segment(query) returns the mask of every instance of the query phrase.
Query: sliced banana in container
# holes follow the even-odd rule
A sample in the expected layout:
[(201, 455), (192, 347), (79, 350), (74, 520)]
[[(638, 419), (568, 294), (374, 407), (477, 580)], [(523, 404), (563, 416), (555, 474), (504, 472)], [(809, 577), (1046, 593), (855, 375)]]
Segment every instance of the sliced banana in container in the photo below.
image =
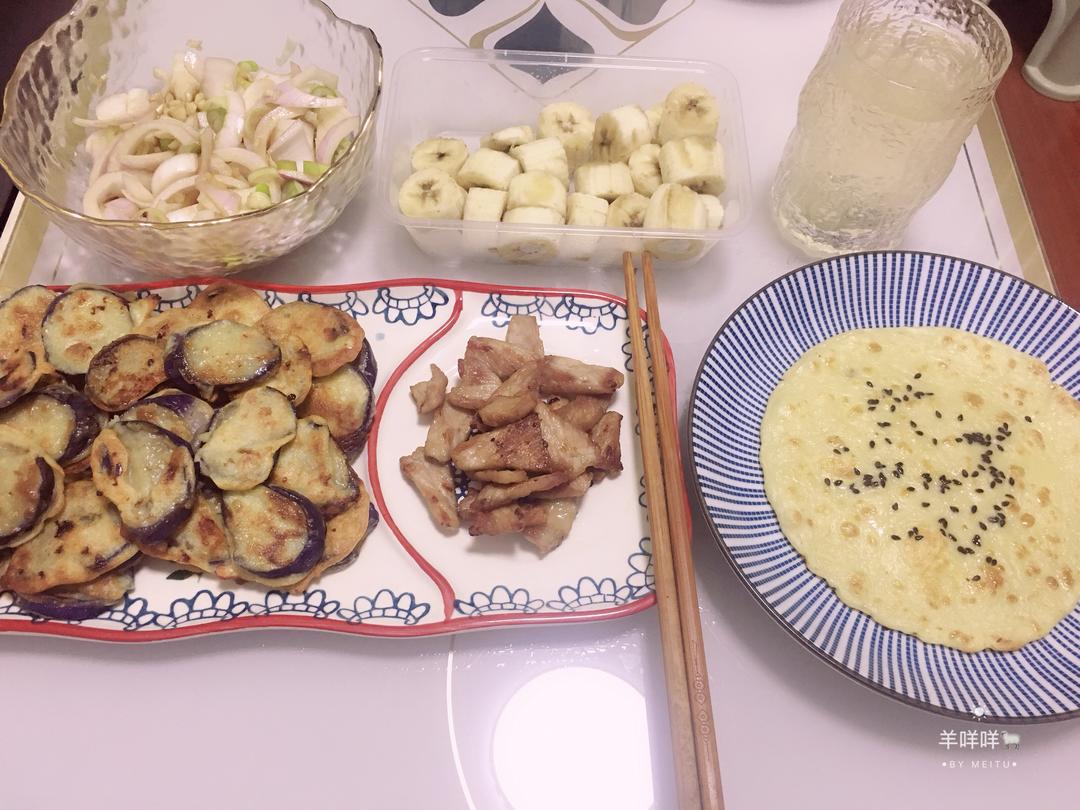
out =
[(567, 195), (566, 189), (555, 176), (541, 171), (527, 171), (513, 178), (510, 183), (507, 207), (511, 210), (518, 208), (537, 207), (549, 208), (565, 219)]
[(635, 191), (647, 197), (653, 194), (662, 181), (659, 159), (661, 147), (653, 142), (639, 147), (629, 156), (628, 164)]
[(659, 155), (659, 166), (664, 183), (676, 183), (684, 185), (700, 193), (716, 195), (722, 194), (726, 187), (726, 180), (723, 151), (721, 146), (715, 138), (703, 136), (690, 136), (669, 141), (662, 146)]
[[(606, 226), (609, 203), (604, 198), (577, 192), (573, 192), (567, 196), (567, 225), (596, 228)], [(599, 235), (587, 234), (579, 234), (571, 232), (563, 237), (560, 243), (560, 256), (575, 261), (586, 261), (593, 258), (600, 240)]]
[(636, 148), (651, 141), (651, 127), (647, 116), (642, 108), (636, 105), (626, 105), (604, 113), (597, 118), (593, 138), (593, 158), (598, 161), (615, 162), (626, 161)]
[(624, 194), (633, 193), (634, 187), (629, 168), (626, 163), (613, 163), (591, 162), (578, 167), (574, 175), (575, 191), (603, 198), (609, 202)]
[[(555, 234), (520, 232), (511, 232), (499, 234), (497, 253), (505, 260), (517, 263), (532, 263), (546, 261), (555, 258), (558, 254), (559, 237)], [(517, 224), (561, 226), (565, 224), (565, 219), (557, 212), (547, 207), (521, 207), (508, 210), (503, 219), (504, 224), (512, 225)]]
[(657, 132), (657, 141), (662, 145), (672, 140), (692, 136), (702, 136), (715, 139), (719, 122), (719, 107), (716, 99), (706, 88), (696, 83), (690, 82), (676, 86), (666, 97)]
[(658, 130), (664, 107), (663, 103), (661, 103), (645, 109), (646, 115), (649, 121), (651, 132), (651, 141), (658, 144)]
[[(706, 230), (708, 221), (705, 203), (699, 194), (684, 185), (665, 183), (660, 186), (650, 199), (644, 218), (644, 228), (651, 230)], [(701, 240), (673, 237), (646, 239), (645, 247), (661, 259), (674, 260), (683, 260), (697, 256), (705, 249)]]
[[(489, 222), (496, 223), (501, 221), (506, 209), (508, 192), (494, 189), (475, 187), (468, 190), (464, 208), (463, 219), (467, 222)], [(470, 254), (484, 255), (497, 249), (497, 235), (495, 229), (464, 227), (463, 232), (463, 245)]]
[(558, 178), (565, 188), (569, 188), (569, 167), (565, 148), (559, 139), (552, 137), (536, 140), (510, 148), (510, 154), (518, 160), (524, 172), (546, 172)]
[(617, 197), (609, 206), (606, 218), (606, 225), (610, 227), (641, 228), (644, 223), (645, 212), (649, 204), (649, 198), (636, 192)]
[(703, 193), (700, 197), (706, 209), (707, 227), (710, 229), (720, 229), (723, 225), (725, 214), (725, 210), (720, 200), (715, 196)]
[(539, 116), (539, 133), (542, 138), (553, 137), (559, 139), (564, 147), (570, 168), (574, 168), (590, 160), (595, 124), (592, 114), (585, 106), (572, 102), (555, 102), (542, 107)]
[(470, 154), (464, 142), (458, 139), (448, 138), (432, 138), (422, 142), (413, 149), (411, 155), (411, 167), (414, 172), (430, 168), (440, 169), (455, 176)]
[(505, 152), (516, 146), (535, 140), (535, 133), (530, 125), (520, 125), (497, 130), (484, 137), (480, 143), (482, 147)]
[(465, 201), (465, 192), (447, 171), (436, 168), (429, 168), (417, 171), (408, 177), (401, 185), (398, 195), (398, 204), (402, 213), (410, 217), (432, 219), (461, 219)]
[(511, 179), (521, 173), (521, 167), (517, 159), (505, 153), (488, 148), (481, 148), (467, 157), (457, 175), (457, 182), (465, 189), (477, 186), (507, 191)]

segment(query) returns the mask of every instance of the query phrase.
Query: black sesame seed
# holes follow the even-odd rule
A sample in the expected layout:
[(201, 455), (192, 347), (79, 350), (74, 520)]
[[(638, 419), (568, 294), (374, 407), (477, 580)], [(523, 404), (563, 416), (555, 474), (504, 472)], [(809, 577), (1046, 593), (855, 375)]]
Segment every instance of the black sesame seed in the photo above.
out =
[(963, 422), (964, 416), (963, 418), (963, 414), (959, 414), (957, 417), (957, 421), (962, 422)]
[(981, 579), (980, 575), (975, 575), (970, 579), (973, 581), (978, 581)]
[(952, 513), (959, 513), (959, 508), (955, 506), (951, 505), (950, 504), (949, 508)]
[(885, 440), (886, 443), (890, 445), (892, 445), (893, 444), (890, 438), (886, 437)]
[(890, 412), (895, 412), (896, 408), (896, 406), (894, 405), (890, 405), (890, 409), (889, 407)]
[(938, 444), (938, 439), (936, 438), (932, 438), (932, 444), (935, 446), (939, 445)]
[(862, 474), (858, 467), (853, 467), (853, 474), (857, 476)]
[(874, 465), (876, 469), (884, 469), (885, 465), (881, 462), (880, 461), (876, 461), (875, 460)]
[(837, 448), (834, 448), (832, 452), (837, 455), (838, 455), (842, 452)]
[(874, 449), (876, 445), (876, 442), (873, 440), (872, 439), (869, 443), (869, 447), (872, 449)]
[(938, 418), (938, 419), (942, 418), (942, 415), (940, 411), (935, 410), (934, 413), (936, 418)]
[(928, 502), (922, 502), (921, 505), (924, 508), (928, 508), (930, 505), (930, 503)]
[(826, 477), (824, 480), (825, 485), (828, 486), (831, 484), (831, 480), (830, 479)]
[(985, 532), (988, 528), (986, 524), (986, 523), (980, 521), (978, 524), (980, 528)]
[(833, 483), (834, 488), (835, 487), (840, 487), (843, 483), (841, 479), (835, 479)]
[(972, 514), (976, 514), (977, 512), (977, 506), (973, 504), (970, 508), (971, 515)]
[(915, 488), (911, 486), (906, 487), (906, 489), (907, 492), (914, 492), (915, 490)]
[(922, 375), (922, 373), (921, 372), (914, 374), (914, 379), (919, 380), (917, 379), (921, 379)]
[(1009, 477), (1008, 479), (1008, 483), (1011, 485), (1015, 485), (1015, 480), (1013, 477)]
[(879, 404), (879, 400), (875, 398), (872, 398), (867, 400), (867, 404), (870, 405), (877, 405)]
[(899, 503), (895, 502), (891, 505), (891, 507), (893, 511), (897, 511), (898, 509), (898, 504)]
[(890, 535), (890, 536), (892, 540), (897, 541), (901, 539), (899, 535), (894, 534)]
[(866, 382), (866, 386), (870, 388), (872, 388), (874, 387), (872, 382), (868, 380)]
[(1025, 421), (1029, 423), (1033, 422), (1032, 421), (1032, 418), (1029, 416), (1025, 415), (1024, 418)]
[(981, 488), (976, 488), (974, 491), (977, 493), (981, 494), (985, 492), (985, 490)]
[(915, 433), (916, 435), (921, 437), (925, 435), (923, 430), (916, 430)]
[(909, 392), (913, 391), (913, 387), (909, 384), (905, 386), (905, 389)]
[(877, 423), (878, 427), (886, 428), (891, 426), (891, 423), (886, 421), (887, 422), (879, 422)]

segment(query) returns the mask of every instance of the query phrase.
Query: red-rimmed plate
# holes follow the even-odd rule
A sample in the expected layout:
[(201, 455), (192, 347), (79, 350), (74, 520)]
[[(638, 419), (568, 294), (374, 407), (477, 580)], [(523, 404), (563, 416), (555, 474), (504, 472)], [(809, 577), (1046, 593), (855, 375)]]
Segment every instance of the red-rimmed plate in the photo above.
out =
[[(178, 571), (161, 561), (147, 561), (136, 574), (136, 587), (123, 604), (94, 619), (78, 622), (36, 620), (21, 610), (10, 592), (0, 592), (0, 631), (65, 635), (105, 641), (149, 641), (260, 627), (298, 627), (377, 636), (425, 636), (478, 628), (545, 622), (572, 622), (625, 616), (654, 604), (653, 578), (645, 509), (624, 299), (598, 292), (496, 286), (434, 279), (405, 279), (340, 286), (308, 288), (253, 284), (274, 305), (299, 298), (331, 304), (351, 312), (364, 327), (380, 369), (375, 420), (367, 447), (355, 467), (368, 484), (382, 519), (351, 566), (323, 577), (306, 594), (294, 595)], [(543, 559), (520, 537), (471, 538), (464, 530), (450, 537), (434, 527), (419, 498), (399, 473), (398, 459), (423, 443), (426, 430), (408, 396), (409, 384), (427, 378), (431, 361), (451, 373), (470, 335), (504, 336), (508, 317), (517, 313), (536, 315), (547, 352), (626, 369), (627, 380), (612, 406), (624, 415), (622, 438), (624, 471), (589, 490), (569, 538)], [(161, 295), (163, 308), (189, 303), (204, 282), (128, 285), (119, 289)]]

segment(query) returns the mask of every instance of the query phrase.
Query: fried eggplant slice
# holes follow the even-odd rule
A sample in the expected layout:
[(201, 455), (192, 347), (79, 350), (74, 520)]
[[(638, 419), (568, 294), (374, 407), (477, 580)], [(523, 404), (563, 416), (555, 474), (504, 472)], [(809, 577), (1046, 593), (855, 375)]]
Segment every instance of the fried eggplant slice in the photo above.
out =
[(574, 396), (585, 394), (600, 395), (611, 395), (624, 384), (624, 374), (613, 368), (588, 364), (574, 359), (547, 354), (540, 363), (540, 390), (543, 395)]
[(224, 578), (230, 578), (238, 576), (231, 563), (231, 541), (225, 526), (221, 493), (206, 481), (199, 481), (191, 514), (171, 537), (164, 538), (161, 542), (138, 542), (139, 549), (147, 556), (172, 562), (189, 569), (212, 574)]
[(579, 509), (580, 501), (576, 498), (568, 498), (548, 501), (539, 508), (543, 510), (543, 520), (538, 524), (527, 526), (522, 531), (522, 535), (537, 548), (541, 555), (545, 555), (560, 545), (568, 536)]
[(434, 462), (427, 458), (422, 448), (417, 448), (411, 455), (400, 457), (400, 467), (403, 475), (416, 489), (436, 524), (444, 529), (455, 530), (460, 527), (452, 475), (448, 464)]
[(293, 334), (300, 338), (310, 351), (312, 372), (315, 377), (323, 377), (331, 374), (358, 357), (364, 342), (364, 330), (351, 315), (330, 305), (307, 301), (292, 301), (273, 309), (259, 321), (260, 328), (273, 339), (277, 340), (287, 334)]
[(427, 434), (424, 447), (425, 454), (433, 460), (442, 463), (449, 463), (452, 450), (469, 437), (472, 426), (472, 417), (469, 412), (456, 407), (446, 400), (435, 416)]
[(128, 305), (129, 313), (132, 319), (133, 329), (136, 329), (148, 319), (156, 313), (157, 309), (161, 302), (160, 296), (156, 294), (150, 294), (141, 298), (128, 298)]
[(544, 347), (540, 335), (538, 323), (534, 315), (512, 315), (507, 326), (506, 342), (523, 351), (530, 359), (538, 360), (544, 356)]
[(34, 389), (51, 366), (43, 360), (43, 356), (33, 351), (16, 350), (12, 355), (0, 356), (0, 408), (6, 407)]
[(99, 495), (92, 481), (84, 480), (66, 484), (64, 506), (56, 517), (46, 522), (42, 530), (31, 540), (15, 550), (0, 586), (28, 596), (62, 586), (86, 583), (125, 563), (138, 553), (138, 548), (125, 537), (119, 515), (107, 499)]
[(94, 355), (111, 342), (131, 331), (133, 324), (127, 301), (120, 295), (105, 288), (84, 286), (71, 288), (51, 301), (43, 316), (41, 332), (46, 358), (51, 365), (64, 374), (73, 375), (85, 374)]
[(416, 405), (418, 413), (422, 415), (435, 411), (441, 407), (445, 399), (448, 382), (448, 378), (436, 364), (430, 364), (430, 370), (431, 376), (429, 380), (417, 383), (410, 387), (410, 394)]
[(232, 559), (239, 577), (275, 587), (286, 587), (303, 579), (322, 558), (325, 546), (326, 523), (316, 506), (297, 493), (276, 486), (260, 485), (241, 492), (224, 492), (223, 497), (223, 510), (225, 525), (232, 543)]
[(611, 396), (580, 395), (569, 398), (558, 398), (548, 404), (553, 412), (563, 419), (581, 430), (590, 431), (609, 408), (611, 401)]
[(177, 383), (210, 388), (241, 386), (263, 379), (275, 371), (281, 360), (281, 352), (278, 345), (257, 328), (233, 321), (219, 320), (192, 328), (178, 337), (172, 338), (165, 359), (165, 372)]
[(148, 394), (166, 380), (163, 342), (147, 336), (127, 334), (108, 344), (95, 354), (87, 369), (84, 392), (93, 404), (104, 411), (113, 412), (123, 411)]
[(313, 382), (310, 393), (298, 410), (301, 417), (317, 416), (326, 421), (331, 433), (350, 461), (354, 461), (363, 448), (373, 420), (374, 397), (371, 386), (363, 374), (352, 363), (343, 366), (329, 376), (317, 378)]
[(333, 438), (326, 421), (318, 417), (307, 417), (297, 420), (295, 438), (280, 450), (268, 481), (272, 484), (297, 492), (316, 505), (326, 518), (330, 518), (345, 511), (355, 502), (360, 492), (359, 484), (343, 452)]
[(52, 458), (22, 434), (8, 427), (0, 426), (0, 547), (14, 547), (29, 541), (41, 531), (46, 521), (58, 514), (64, 505), (64, 471)]
[(303, 593), (318, 579), (325, 573), (340, 566), (351, 558), (355, 558), (359, 548), (378, 522), (378, 514), (373, 508), (363, 484), (358, 481), (358, 497), (346, 510), (327, 521), (325, 544), (322, 558), (305, 577), (289, 587), (289, 591), (295, 594)]
[(516, 371), (499, 386), (478, 412), (480, 418), (487, 427), (502, 427), (523, 418), (533, 411), (539, 402), (539, 370), (537, 362), (529, 362)]
[(276, 389), (258, 388), (246, 392), (217, 411), (211, 422), (203, 443), (196, 455), (202, 473), (211, 479), (218, 488), (228, 491), (248, 490), (264, 482), (270, 476), (278, 450), (294, 439), (297, 427), (297, 420), (293, 409), (287, 398)]
[(192, 311), (201, 315), (206, 321), (221, 320), (232, 321), (249, 326), (254, 326), (272, 310), (259, 291), (230, 281), (219, 281), (211, 284), (201, 290), (195, 297), (189, 306)]
[(16, 594), (16, 600), (20, 607), (29, 612), (42, 617), (68, 621), (81, 621), (96, 617), (115, 605), (121, 603), (127, 594), (134, 589), (134, 565), (125, 565), (88, 582), (78, 585), (61, 587), (45, 592), (32, 595)]
[(592, 429), (589, 435), (598, 452), (598, 456), (594, 466), (598, 469), (608, 472), (617, 472), (622, 470), (620, 436), (621, 431), (622, 415), (614, 411), (607, 411)]
[(118, 421), (103, 429), (95, 440), (91, 450), (90, 463), (93, 481), (98, 491), (116, 507), (123, 525), (124, 536), (133, 542), (146, 543), (164, 542), (191, 514), (195, 493), (195, 469), (190, 446), (176, 435), (148, 422), (136, 421)]
[(175, 334), (180, 334), (196, 326), (204, 324), (208, 321), (204, 313), (196, 311), (189, 307), (175, 306), (154, 313), (137, 323), (131, 331), (136, 334), (152, 337), (159, 340), (165, 340)]
[(99, 415), (95, 408), (81, 393), (65, 385), (55, 384), (31, 393), (0, 414), (0, 423), (21, 433), (63, 467), (85, 457), (100, 428)]
[(57, 294), (44, 286), (32, 285), (17, 290), (0, 303), (0, 358), (9, 357), (19, 352), (25, 351), (34, 352), (40, 361), (44, 362), (45, 354), (41, 336), (41, 327), (45, 313)]
[(201, 442), (200, 438), (207, 429), (215, 412), (212, 406), (198, 397), (175, 389), (165, 389), (134, 404), (118, 418), (122, 421), (145, 421), (172, 432), (194, 448), (199, 446)]
[(304, 402), (310, 392), (313, 380), (310, 354), (303, 341), (294, 335), (287, 335), (278, 341), (281, 354), (281, 362), (273, 372), (252, 386), (273, 388), (284, 394), (295, 407)]

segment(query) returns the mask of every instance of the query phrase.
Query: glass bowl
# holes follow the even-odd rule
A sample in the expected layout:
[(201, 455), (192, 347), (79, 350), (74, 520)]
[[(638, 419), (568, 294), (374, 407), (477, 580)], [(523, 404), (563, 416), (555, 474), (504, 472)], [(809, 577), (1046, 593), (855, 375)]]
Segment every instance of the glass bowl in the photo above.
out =
[[(0, 132), (0, 162), (18, 188), (76, 242), (101, 253), (116, 263), (157, 277), (231, 273), (272, 260), (303, 244), (330, 225), (355, 195), (370, 166), (374, 145), (374, 120), (382, 82), (382, 50), (372, 30), (337, 17), (321, 0), (192, 0), (165, 3), (153, 0), (80, 0), (69, 13), (57, 21), (24, 52), (6, 88)], [(361, 130), (347, 153), (304, 193), (261, 211), (196, 222), (161, 223), (103, 220), (80, 213), (91, 166), (90, 157), (79, 146), (87, 133), (71, 119), (88, 116), (98, 98), (137, 86), (152, 88), (161, 85), (153, 76), (154, 67), (167, 68), (175, 51), (182, 50), (190, 39), (202, 41), (204, 55), (255, 61), (274, 70), (290, 61), (320, 67), (340, 75), (339, 89), (362, 120)]]

